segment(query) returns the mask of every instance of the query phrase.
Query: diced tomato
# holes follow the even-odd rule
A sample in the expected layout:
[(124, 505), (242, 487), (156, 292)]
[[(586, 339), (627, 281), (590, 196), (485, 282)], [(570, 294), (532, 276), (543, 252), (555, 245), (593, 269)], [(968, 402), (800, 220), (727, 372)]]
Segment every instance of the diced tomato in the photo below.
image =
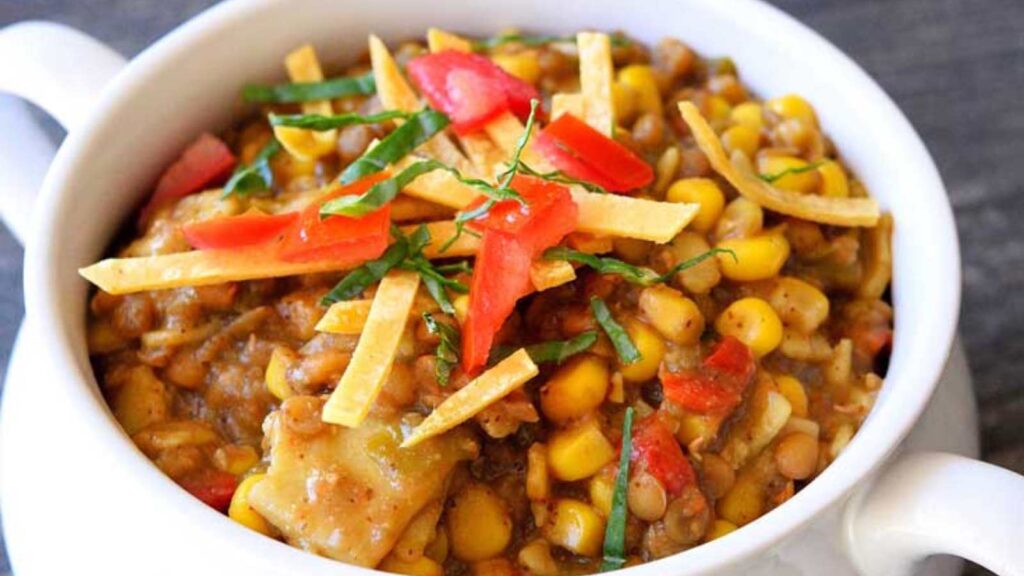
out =
[(671, 497), (679, 495), (686, 486), (695, 483), (696, 477), (693, 468), (669, 428), (654, 414), (640, 421), (633, 430), (631, 461), (659, 480)]
[[(561, 150), (556, 146), (547, 145), (545, 154), (554, 154), (548, 158), (559, 168), (575, 178), (586, 180), (598, 173), (605, 183), (590, 180), (610, 191), (623, 192), (644, 187), (654, 180), (654, 172), (650, 165), (623, 145), (591, 127), (581, 120), (570, 114), (563, 114), (544, 128), (541, 134), (553, 140), (565, 150)], [(570, 163), (559, 151), (570, 153), (579, 163)]]
[(206, 469), (186, 477), (179, 482), (182, 487), (191, 494), (209, 506), (221, 512), (226, 512), (239, 482), (235, 476), (228, 473), (210, 469)]
[(326, 196), (322, 202), (314, 203), (300, 212), (297, 219), (285, 233), (278, 252), (280, 258), (291, 261), (329, 260), (339, 262), (360, 262), (378, 257), (387, 248), (390, 223), (390, 204), (359, 218), (332, 215), (322, 220), (319, 211), (322, 203), (340, 196), (362, 194), (375, 184), (387, 178), (389, 173), (381, 172), (356, 181)]
[(486, 364), (495, 336), (513, 310), (518, 299), (529, 293), (530, 285), (529, 273), (533, 255), (529, 247), (512, 235), (489, 230), (484, 235), (476, 257), (469, 295), (470, 300), (468, 312), (462, 333), (462, 362), (465, 373), (472, 374)]
[(677, 373), (669, 372), (663, 364), (660, 368), (659, 373), (665, 399), (694, 412), (703, 413), (727, 413), (740, 404), (743, 394), (753, 377), (756, 369), (753, 356), (748, 347), (733, 337), (725, 337), (705, 360), (702, 366), (696, 370), (687, 370)]
[(141, 212), (139, 222), (140, 226), (144, 225), (156, 209), (171, 201), (203, 190), (226, 179), (236, 164), (236, 159), (224, 142), (212, 135), (204, 133), (186, 149), (182, 155), (170, 166), (165, 171), (161, 177), (152, 196)]
[(619, 183), (607, 178), (601, 173), (594, 169), (567, 150), (554, 138), (542, 130), (535, 134), (532, 145), (537, 152), (542, 155), (557, 169), (574, 178), (597, 185), (609, 191), (621, 191)]
[(279, 238), (281, 234), (299, 219), (298, 211), (279, 214), (248, 213), (236, 216), (223, 217), (185, 225), (182, 230), (187, 240), (192, 247), (203, 250), (220, 249), (230, 249), (263, 244)]
[(462, 360), (463, 369), (468, 374), (473, 374), (486, 363), (496, 334), (515, 307), (516, 301), (530, 292), (530, 264), (540, 253), (561, 241), (564, 236), (575, 229), (578, 211), (567, 188), (561, 185), (530, 177), (516, 176), (511, 185), (527, 202), (525, 206), (515, 201), (503, 201), (492, 207), (487, 216), (473, 223), (472, 227), (483, 231), (483, 240), (476, 257), (469, 297), (469, 309), (462, 336), (463, 347)]
[(434, 108), (444, 112), (452, 121), (452, 127), (458, 134), (467, 134), (478, 130), (501, 113), (509, 111), (524, 119), (529, 113), (531, 100), (540, 98), (535, 87), (509, 74), (482, 55), (452, 51), (445, 51), (416, 58), (408, 63), (407, 70), (412, 80)]
[(873, 325), (858, 325), (847, 331), (847, 333), (857, 350), (872, 359), (885, 347), (891, 345), (893, 334), (892, 330), (885, 326)]

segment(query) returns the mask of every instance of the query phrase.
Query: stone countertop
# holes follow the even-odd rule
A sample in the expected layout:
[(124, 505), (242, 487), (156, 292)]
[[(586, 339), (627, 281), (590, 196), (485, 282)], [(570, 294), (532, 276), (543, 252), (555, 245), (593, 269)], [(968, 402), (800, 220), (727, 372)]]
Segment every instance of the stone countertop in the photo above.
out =
[[(1024, 89), (1024, 2), (1015, 0), (771, 0), (775, 4), (817, 30), (856, 60), (887, 90), (921, 134), (941, 170), (953, 203), (963, 252), (964, 296), (960, 330), (971, 362), (980, 409), (984, 458), (1024, 474), (1024, 323), (1024, 243), (1024, 187), (1024, 115), (1019, 100)], [(47, 19), (69, 24), (97, 37), (126, 55), (134, 55), (174, 27), (214, 2), (205, 0), (0, 0), (0, 26), (26, 19)], [(22, 249), (0, 226), (0, 375), (4, 370), (23, 310), (21, 282)], [(988, 574), (973, 566), (969, 574)], [(0, 574), (5, 574), (6, 563), (0, 558)]]

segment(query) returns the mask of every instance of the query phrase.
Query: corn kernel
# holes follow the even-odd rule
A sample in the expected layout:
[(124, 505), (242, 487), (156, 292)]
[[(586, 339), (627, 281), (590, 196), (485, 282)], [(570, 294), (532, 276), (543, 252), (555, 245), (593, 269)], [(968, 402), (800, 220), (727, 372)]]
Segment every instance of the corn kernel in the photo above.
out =
[(704, 106), (706, 115), (709, 121), (716, 125), (727, 120), (731, 113), (731, 106), (726, 99), (720, 96), (714, 95), (707, 98)]
[(544, 530), (545, 538), (550, 542), (578, 555), (595, 557), (600, 553), (604, 535), (604, 520), (592, 507), (578, 500), (564, 499), (558, 502), (553, 510), (552, 517)]
[(301, 159), (290, 154), (275, 154), (270, 161), (270, 166), (276, 182), (287, 183), (298, 177), (308, 176), (312, 176), (316, 174), (317, 163), (315, 160)]
[(105, 321), (92, 322), (88, 327), (87, 336), (87, 343), (88, 349), (91, 354), (108, 354), (126, 347), (129, 343), (122, 338), (110, 323)]
[(469, 299), (468, 295), (463, 294), (458, 296), (453, 300), (452, 304), (455, 310), (455, 316), (460, 325), (463, 325), (468, 315)]
[(721, 137), (722, 143), (727, 153), (731, 154), (735, 151), (739, 151), (751, 159), (756, 153), (760, 145), (760, 135), (757, 130), (746, 125), (734, 125), (723, 132)]
[(230, 444), (217, 448), (213, 455), (214, 464), (220, 469), (236, 476), (244, 474), (254, 467), (259, 461), (259, 455), (253, 446), (234, 444)]
[(548, 542), (542, 539), (537, 539), (530, 542), (521, 548), (517, 556), (517, 560), (519, 564), (527, 569), (530, 575), (535, 576), (556, 576), (560, 573), (558, 565), (552, 556)]
[(712, 228), (722, 214), (725, 203), (724, 193), (714, 181), (706, 178), (690, 178), (679, 180), (672, 184), (666, 193), (666, 200), (671, 202), (694, 203), (699, 205), (698, 213), (689, 226), (699, 232), (706, 232)]
[(795, 171), (806, 169), (810, 164), (801, 158), (790, 156), (761, 156), (758, 160), (758, 170), (761, 175), (772, 178), (771, 185), (779, 189), (802, 193), (811, 193), (815, 191), (819, 184), (820, 177), (814, 169), (800, 172)]
[(703, 439), (708, 442), (713, 439), (717, 433), (722, 417), (714, 414), (699, 414), (687, 412), (680, 417), (680, 426), (676, 433), (676, 437), (683, 443), (687, 445), (699, 439)]
[(535, 501), (542, 501), (547, 499), (550, 495), (550, 483), (548, 471), (547, 456), (547, 450), (545, 445), (541, 443), (535, 443), (530, 446), (527, 455), (527, 459), (526, 492), (529, 499)]
[(589, 354), (584, 354), (574, 358), (558, 369), (541, 389), (540, 396), (542, 410), (549, 419), (557, 423), (562, 423), (587, 415), (599, 406), (605, 398), (610, 378), (610, 371), (605, 359)]
[(618, 365), (618, 370), (626, 381), (637, 383), (646, 381), (655, 377), (666, 350), (666, 346), (660, 335), (644, 323), (635, 320), (628, 322), (624, 327), (642, 357), (632, 364), (624, 364), (620, 361)]
[(783, 118), (797, 118), (813, 126), (817, 126), (817, 119), (813, 108), (809, 102), (800, 96), (794, 94), (790, 94), (771, 99), (765, 102), (765, 107)]
[(536, 84), (540, 76), (541, 72), (536, 51), (528, 50), (511, 54), (505, 53), (495, 54), (491, 57), (492, 61), (506, 72), (530, 84)]
[(651, 65), (631, 64), (618, 71), (618, 82), (634, 90), (637, 109), (642, 112), (650, 112), (660, 116), (662, 112), (662, 101), (656, 78)]
[(659, 285), (646, 288), (640, 294), (639, 307), (656, 330), (666, 338), (676, 343), (684, 345), (694, 344), (698, 342), (704, 330), (705, 322), (703, 315), (694, 301), (686, 297), (679, 291), (664, 285)]
[(778, 346), (782, 338), (782, 324), (778, 316), (768, 303), (760, 298), (748, 297), (733, 302), (717, 319), (715, 325), (716, 330), (722, 335), (735, 337), (748, 346), (757, 357), (761, 357), (769, 353)]
[(272, 526), (257, 512), (249, 504), (248, 497), (252, 487), (264, 478), (266, 474), (253, 474), (240, 483), (233, 494), (228, 511), (228, 516), (233, 520), (257, 532), (270, 536), (274, 532)]
[(737, 238), (724, 240), (718, 243), (717, 247), (724, 250), (731, 250), (733, 253), (717, 253), (722, 274), (731, 280), (746, 282), (769, 279), (777, 275), (785, 263), (790, 253), (790, 244), (783, 234), (770, 233), (748, 238)]
[(599, 473), (591, 477), (588, 483), (588, 492), (591, 505), (595, 507), (602, 515), (606, 517), (610, 515), (614, 490), (614, 476), (611, 468), (607, 468)]
[(719, 240), (750, 237), (759, 233), (763, 229), (764, 211), (760, 205), (740, 195), (728, 203), (722, 212), (715, 226), (714, 236)]
[(738, 527), (734, 524), (726, 520), (718, 519), (714, 521), (711, 529), (707, 535), (705, 540), (710, 541), (719, 538), (736, 530)]
[[(675, 282), (681, 285), (687, 291), (694, 294), (706, 294), (720, 282), (721, 278), (720, 266), (716, 258), (711, 258), (677, 273), (675, 277)], [(667, 248), (672, 256), (671, 264), (673, 265), (696, 257), (705, 253), (710, 250), (710, 246), (704, 236), (694, 232), (684, 231), (673, 239)]]
[(803, 418), (807, 416), (808, 412), (808, 400), (804, 386), (797, 378), (789, 375), (778, 375), (774, 379), (779, 391), (786, 399), (790, 404), (793, 416)]
[(764, 124), (761, 104), (754, 102), (745, 102), (734, 107), (730, 115), (731, 121), (735, 124), (749, 127), (759, 132)]
[(442, 526), (438, 526), (436, 530), (436, 537), (424, 548), (424, 556), (438, 563), (443, 563), (447, 558), (449, 550), (449, 542), (446, 530)]
[(390, 555), (381, 562), (377, 569), (390, 573), (399, 574), (409, 576), (443, 576), (444, 572), (442, 566), (435, 561), (425, 556), (422, 556), (415, 560), (409, 561), (402, 560), (394, 556)]
[(629, 262), (638, 264), (645, 261), (650, 251), (651, 242), (630, 238), (614, 238), (612, 241), (614, 254)]
[(488, 487), (472, 483), (455, 496), (447, 514), (447, 522), (452, 553), (458, 558), (467, 562), (475, 562), (501, 555), (511, 539), (512, 523), (503, 500)]
[(826, 197), (845, 198), (849, 196), (849, 182), (845, 171), (839, 163), (831, 160), (827, 160), (817, 170), (821, 180), (820, 189), (821, 195)]
[(763, 487), (754, 474), (739, 474), (731, 489), (717, 502), (716, 509), (719, 516), (736, 526), (742, 526), (752, 521), (762, 515), (765, 505), (765, 496)]
[(603, 434), (597, 420), (589, 420), (572, 428), (561, 430), (552, 435), (548, 444), (548, 463), (551, 473), (557, 478), (564, 481), (574, 481), (586, 478), (594, 474), (615, 457), (615, 451), (611, 444)]
[(638, 111), (638, 92), (631, 86), (620, 81), (613, 83), (612, 87), (613, 109), (614, 107), (616, 121), (621, 125), (628, 125), (636, 115)]
[(271, 357), (265, 372), (265, 380), (268, 391), (279, 400), (283, 400), (295, 394), (288, 382), (287, 373), (290, 368), (296, 361), (297, 357), (294, 352), (287, 348), (282, 346), (276, 346), (271, 353)]
[(771, 292), (768, 300), (787, 328), (792, 329), (801, 334), (808, 334), (814, 331), (827, 319), (830, 309), (830, 304), (826, 295), (815, 286), (804, 281), (793, 277), (781, 277)]

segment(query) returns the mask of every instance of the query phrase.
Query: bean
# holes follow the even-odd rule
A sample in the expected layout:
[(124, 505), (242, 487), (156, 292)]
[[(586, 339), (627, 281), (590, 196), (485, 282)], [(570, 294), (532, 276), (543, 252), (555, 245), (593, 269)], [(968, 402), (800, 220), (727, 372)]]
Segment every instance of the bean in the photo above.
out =
[(645, 472), (639, 472), (629, 481), (627, 497), (628, 505), (631, 512), (640, 519), (649, 522), (657, 521), (665, 514), (667, 506), (667, 495), (664, 487), (654, 476)]
[(692, 545), (699, 542), (707, 530), (711, 519), (711, 512), (706, 499), (697, 486), (693, 485), (687, 485), (679, 496), (668, 505), (664, 519), (666, 533), (671, 540), (681, 545)]
[(808, 434), (798, 432), (788, 435), (779, 442), (775, 449), (774, 457), (779, 473), (788, 478), (795, 480), (803, 480), (809, 478), (815, 471), (818, 459), (818, 441)]

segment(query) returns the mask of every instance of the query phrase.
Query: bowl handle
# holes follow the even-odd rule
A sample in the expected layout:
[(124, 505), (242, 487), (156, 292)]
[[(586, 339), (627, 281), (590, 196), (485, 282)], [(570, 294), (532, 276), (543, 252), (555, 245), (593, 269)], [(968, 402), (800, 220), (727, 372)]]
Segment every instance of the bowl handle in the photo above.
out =
[(1024, 477), (993, 465), (949, 453), (924, 452), (904, 455), (882, 473), (873, 486), (855, 497), (846, 511), (846, 541), (854, 563), (863, 575), (903, 576), (912, 574), (916, 564), (930, 555), (949, 554), (969, 559), (1003, 576), (1019, 576), (1024, 574)]
[(0, 28), (0, 128), (0, 215), (17, 238), (24, 244), (31, 220), (32, 204), (55, 153), (55, 146), (31, 116), (29, 107), (19, 97), (37, 105), (51, 115), (69, 132), (78, 128), (87, 118), (103, 88), (127, 63), (122, 56), (98, 41), (72, 28), (49, 22), (29, 21)]

